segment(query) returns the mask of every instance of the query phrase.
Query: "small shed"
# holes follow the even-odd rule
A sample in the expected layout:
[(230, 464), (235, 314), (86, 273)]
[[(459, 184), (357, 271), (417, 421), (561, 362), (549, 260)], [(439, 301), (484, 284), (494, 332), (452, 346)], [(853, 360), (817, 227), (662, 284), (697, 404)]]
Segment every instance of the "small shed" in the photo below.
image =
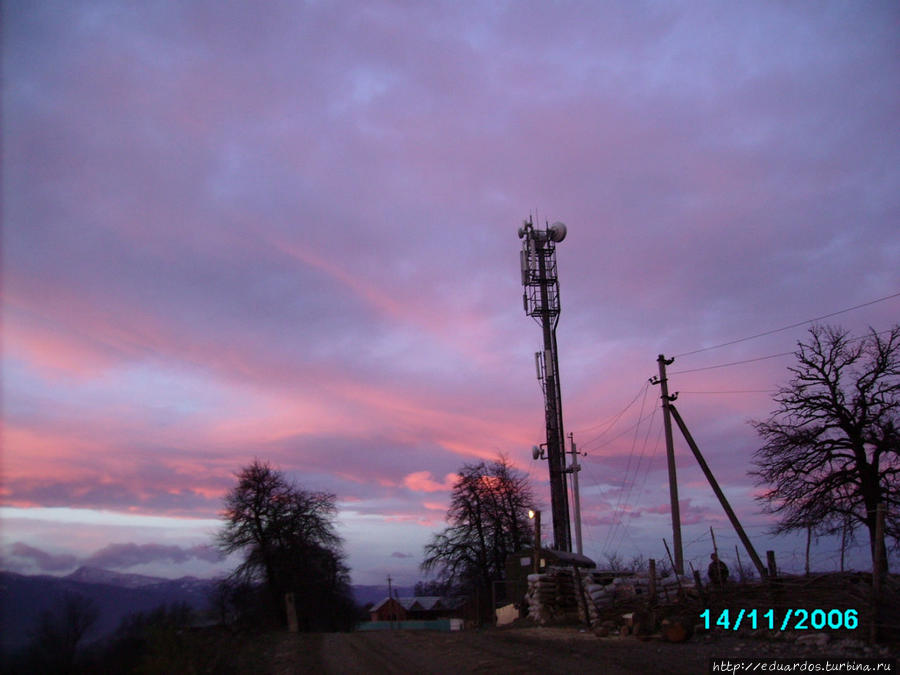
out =
[(399, 600), (394, 598), (386, 597), (370, 609), (370, 621), (401, 621), (409, 619), (409, 612)]
[[(596, 568), (596, 563), (586, 556), (574, 553), (541, 548), (539, 552), (539, 573), (545, 572), (548, 566), (554, 566), (575, 567), (589, 569)], [(526, 579), (528, 574), (533, 573), (533, 548), (527, 548), (508, 556), (506, 563), (506, 579), (511, 580)]]
[(431, 620), (453, 618), (461, 618), (464, 608), (465, 598), (449, 598), (434, 596), (417, 596), (413, 597), (407, 597), (385, 598), (370, 609), (370, 621), (376, 621)]
[[(506, 576), (506, 600), (522, 606), (524, 597), (527, 590), (527, 576), (533, 573), (533, 548), (528, 548), (508, 555), (505, 568)], [(586, 556), (571, 552), (558, 551), (541, 547), (539, 551), (539, 573), (546, 573), (548, 567), (574, 567), (582, 569), (596, 569), (596, 563)]]

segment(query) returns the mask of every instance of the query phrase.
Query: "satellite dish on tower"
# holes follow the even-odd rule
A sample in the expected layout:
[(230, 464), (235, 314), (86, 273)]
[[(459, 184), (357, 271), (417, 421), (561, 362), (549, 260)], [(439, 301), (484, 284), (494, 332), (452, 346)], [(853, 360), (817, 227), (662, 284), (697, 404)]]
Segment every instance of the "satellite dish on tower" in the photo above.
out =
[(542, 453), (541, 454), (541, 449), (537, 446), (533, 446), (532, 452), (533, 456), (533, 459), (536, 460), (540, 458)]
[(566, 236), (567, 232), (567, 228), (564, 223), (557, 221), (550, 226), (549, 231), (549, 235), (551, 240), (557, 243), (562, 242)]

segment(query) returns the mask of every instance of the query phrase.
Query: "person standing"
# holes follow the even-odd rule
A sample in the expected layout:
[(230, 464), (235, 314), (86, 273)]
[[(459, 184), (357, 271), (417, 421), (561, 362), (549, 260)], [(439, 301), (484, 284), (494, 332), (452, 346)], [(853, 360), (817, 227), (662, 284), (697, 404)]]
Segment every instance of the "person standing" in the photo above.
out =
[(729, 575), (729, 571), (727, 566), (723, 561), (719, 560), (716, 553), (712, 553), (710, 557), (711, 558), (711, 562), (708, 568), (708, 575), (710, 584), (719, 587), (724, 587)]

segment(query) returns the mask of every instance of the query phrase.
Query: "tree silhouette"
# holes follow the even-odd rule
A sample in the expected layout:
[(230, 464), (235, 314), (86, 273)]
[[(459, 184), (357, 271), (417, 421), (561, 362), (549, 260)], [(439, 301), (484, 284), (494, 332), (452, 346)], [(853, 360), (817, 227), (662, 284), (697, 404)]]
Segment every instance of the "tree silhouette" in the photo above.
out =
[(85, 596), (70, 593), (65, 595), (54, 609), (42, 612), (30, 646), (32, 664), (39, 672), (50, 673), (68, 673), (73, 671), (80, 644), (86, 633), (95, 623), (100, 613), (94, 602)]
[(505, 578), (506, 557), (532, 543), (532, 530), (526, 513), (534, 504), (534, 499), (527, 477), (515, 469), (502, 456), (492, 462), (464, 465), (452, 489), (451, 502), (447, 515), (449, 527), (437, 534), (425, 548), (425, 557), (421, 565), (424, 572), (437, 572), (442, 582), (470, 592), (481, 590), (489, 597), (491, 581)]
[(768, 489), (761, 497), (769, 511), (781, 516), (775, 533), (806, 529), (814, 523), (818, 532), (838, 533), (849, 523), (851, 529), (861, 525), (868, 531), (873, 562), (887, 572), (886, 546), (879, 561), (875, 561), (877, 504), (885, 503), (885, 535), (897, 545), (900, 540), (900, 362), (900, 324), (881, 334), (872, 330), (862, 339), (853, 339), (841, 328), (816, 326), (810, 329), (810, 341), (799, 343), (795, 365), (789, 368), (794, 377), (773, 397), (778, 407), (767, 420), (752, 422), (766, 444), (755, 453), (756, 470), (752, 472)]
[(267, 462), (256, 460), (237, 473), (237, 485), (226, 495), (224, 512), (225, 524), (216, 541), (225, 554), (241, 551), (245, 554), (244, 560), (231, 575), (235, 582), (262, 583), (267, 590), (272, 607), (282, 608), (285, 594), (294, 593), (300, 627), (306, 629), (330, 630), (346, 627), (346, 615), (355, 616), (349, 585), (349, 570), (344, 563), (341, 538), (336, 533), (334, 522), (336, 515), (335, 496), (329, 493), (306, 491), (289, 482), (282, 473)]

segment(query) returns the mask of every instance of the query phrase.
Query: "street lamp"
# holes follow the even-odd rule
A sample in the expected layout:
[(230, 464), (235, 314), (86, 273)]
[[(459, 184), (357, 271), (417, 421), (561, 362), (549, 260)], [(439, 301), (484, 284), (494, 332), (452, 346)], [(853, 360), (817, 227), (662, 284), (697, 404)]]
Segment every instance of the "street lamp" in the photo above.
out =
[(541, 520), (541, 510), (529, 510), (528, 514), (529, 518), (534, 520), (535, 524), (534, 531), (533, 569), (533, 574), (537, 574), (541, 571), (539, 567), (540, 559)]

